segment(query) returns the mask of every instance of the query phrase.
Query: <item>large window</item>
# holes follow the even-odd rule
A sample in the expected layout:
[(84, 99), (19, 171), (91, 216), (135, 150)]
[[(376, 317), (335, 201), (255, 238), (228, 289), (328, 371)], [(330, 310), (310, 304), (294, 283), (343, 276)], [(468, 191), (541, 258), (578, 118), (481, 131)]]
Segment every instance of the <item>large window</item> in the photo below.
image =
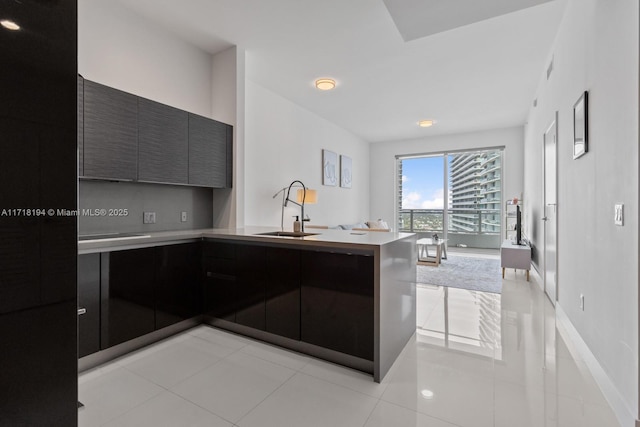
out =
[(398, 229), (405, 231), (409, 231), (430, 236), (435, 232), (448, 240), (448, 246), (462, 246), (484, 248), (498, 248), (500, 244), (502, 209), (502, 149), (469, 152), (445, 153), (435, 155), (398, 158)]

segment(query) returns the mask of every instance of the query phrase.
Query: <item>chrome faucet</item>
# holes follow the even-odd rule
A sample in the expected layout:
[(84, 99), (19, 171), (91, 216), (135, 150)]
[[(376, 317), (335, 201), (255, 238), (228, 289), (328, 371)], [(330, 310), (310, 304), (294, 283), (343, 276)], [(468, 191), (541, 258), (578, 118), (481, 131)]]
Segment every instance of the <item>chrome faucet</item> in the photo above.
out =
[[(304, 207), (306, 196), (306, 187), (300, 180), (294, 180), (288, 188), (285, 200), (283, 206), (286, 207), (288, 202), (290, 202), (301, 207), (301, 213), (300, 217), (301, 225), (301, 232), (304, 232), (304, 221), (310, 221), (310, 218), (306, 217), (305, 219), (304, 211)], [(299, 203), (289, 198), (291, 188), (296, 184), (297, 182), (302, 186), (303, 190), (303, 194), (302, 203)]]

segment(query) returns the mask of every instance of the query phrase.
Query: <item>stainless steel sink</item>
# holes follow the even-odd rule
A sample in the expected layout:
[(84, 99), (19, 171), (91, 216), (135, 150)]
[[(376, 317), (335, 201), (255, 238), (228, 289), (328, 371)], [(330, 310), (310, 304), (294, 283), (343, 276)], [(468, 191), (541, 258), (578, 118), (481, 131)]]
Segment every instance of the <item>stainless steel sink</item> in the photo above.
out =
[(97, 240), (113, 239), (134, 238), (138, 238), (151, 237), (145, 234), (139, 233), (108, 233), (106, 234), (82, 235), (78, 236), (78, 241)]
[(278, 231), (273, 231), (275, 232), (270, 232), (258, 233), (255, 235), (271, 236), (292, 237), (303, 237), (317, 235), (321, 233), (312, 233), (300, 232)]

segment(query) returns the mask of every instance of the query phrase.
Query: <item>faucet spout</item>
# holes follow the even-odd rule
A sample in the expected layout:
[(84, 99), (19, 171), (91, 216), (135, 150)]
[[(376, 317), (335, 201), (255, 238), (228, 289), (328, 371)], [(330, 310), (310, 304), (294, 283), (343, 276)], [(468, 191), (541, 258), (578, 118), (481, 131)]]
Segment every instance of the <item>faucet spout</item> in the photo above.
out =
[[(288, 202), (290, 202), (301, 207), (301, 213), (300, 218), (302, 218), (301, 225), (301, 231), (304, 232), (304, 224), (305, 220), (304, 211), (304, 205), (306, 197), (306, 187), (300, 180), (294, 180), (288, 188), (286, 197), (284, 203), (285, 208)], [(303, 198), (301, 203), (294, 201), (289, 198), (291, 189), (296, 183), (300, 184), (303, 189)]]

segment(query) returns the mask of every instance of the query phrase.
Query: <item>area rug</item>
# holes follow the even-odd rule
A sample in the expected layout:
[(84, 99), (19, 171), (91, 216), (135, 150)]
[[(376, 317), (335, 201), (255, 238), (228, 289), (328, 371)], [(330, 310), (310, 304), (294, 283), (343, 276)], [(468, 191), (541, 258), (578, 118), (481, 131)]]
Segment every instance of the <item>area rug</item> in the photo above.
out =
[(499, 259), (493, 259), (453, 255), (449, 255), (448, 260), (443, 260), (439, 267), (425, 266), (417, 265), (417, 283), (441, 286), (460, 288), (469, 290), (496, 293), (500, 294), (502, 289), (502, 276)]

